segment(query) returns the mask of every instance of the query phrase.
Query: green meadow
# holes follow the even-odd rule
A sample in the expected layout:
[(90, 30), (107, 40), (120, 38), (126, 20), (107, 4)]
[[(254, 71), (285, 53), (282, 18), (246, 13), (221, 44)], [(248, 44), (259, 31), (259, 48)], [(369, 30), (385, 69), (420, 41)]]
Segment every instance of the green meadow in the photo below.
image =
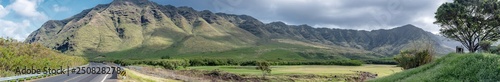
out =
[[(352, 74), (356, 73), (353, 71), (364, 71), (378, 74), (380, 78), (381, 77), (396, 73), (401, 71), (401, 68), (394, 65), (385, 65), (365, 64), (367, 65), (359, 66), (350, 66), (328, 65), (302, 65), (280, 66), (271, 66), (272, 71), (270, 75), (278, 75), (301, 74), (308, 75), (306, 74), (326, 75), (341, 75)], [(259, 70), (255, 70), (255, 66), (195, 66), (193, 67), (188, 67), (188, 69), (205, 70), (213, 70), (217, 69), (223, 71), (231, 73), (239, 74), (254, 75), (260, 75), (263, 73)]]

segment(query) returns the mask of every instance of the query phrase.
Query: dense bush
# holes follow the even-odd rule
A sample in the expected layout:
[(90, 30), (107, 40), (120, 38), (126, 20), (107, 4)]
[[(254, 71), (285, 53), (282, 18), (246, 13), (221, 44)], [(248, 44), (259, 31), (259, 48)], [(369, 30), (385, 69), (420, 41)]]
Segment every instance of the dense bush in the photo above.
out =
[(388, 58), (390, 59), (383, 58), (385, 59), (371, 59), (361, 60), (367, 64), (382, 64), (393, 65), (397, 65), (398, 63), (392, 58)]
[(165, 68), (166, 69), (170, 69), (172, 70), (177, 69), (181, 67), (186, 67), (190, 65), (187, 60), (171, 60), (163, 59), (159, 59), (157, 60), (115, 60), (114, 63), (119, 64), (124, 66), (133, 65), (137, 65), (142, 64), (156, 66), (161, 66)]
[(500, 54), (500, 43), (499, 45), (490, 47), (490, 52), (494, 54)]
[(238, 61), (233, 60), (235, 59), (190, 59), (189, 63), (190, 63), (191, 66), (213, 66), (228, 65), (238, 65), (242, 64)]
[(269, 62), (273, 65), (337, 65), (354, 66), (361, 66), (364, 62), (357, 60), (317, 60), (315, 61), (285, 61)]
[[(186, 59), (182, 60), (176, 59), (159, 59), (157, 60), (115, 60), (114, 63), (115, 63), (126, 66), (131, 65), (137, 65), (141, 64), (157, 66), (161, 66), (167, 69), (176, 69), (180, 67), (180, 66), (184, 67), (189, 66), (225, 66), (229, 65), (248, 66), (256, 66), (258, 62), (254, 61), (237, 61), (233, 59)], [(270, 66), (271, 65), (336, 65), (355, 66), (359, 66), (363, 64), (363, 62), (358, 60), (316, 60), (314, 61), (269, 61)]]
[(404, 69), (409, 69), (413, 68), (429, 63), (433, 60), (433, 51), (429, 50), (424, 50), (420, 51), (416, 50), (408, 50), (410, 51), (405, 51), (401, 52), (398, 56), (394, 58), (396, 62), (398, 62), (397, 66), (402, 67)]
[(161, 59), (170, 59), (172, 57), (168, 56), (162, 56)]
[[(270, 61), (268, 62), (272, 65), (338, 65), (355, 66), (359, 66), (363, 64), (363, 62), (358, 60), (320, 60), (302, 61), (287, 61), (281, 60), (283, 61)], [(257, 62), (255, 61), (238, 61), (231, 59), (190, 59), (190, 62), (189, 62), (191, 66), (211, 66), (230, 65), (251, 66), (256, 66)]]
[(54, 68), (58, 68), (62, 66), (64, 68), (68, 66), (72, 67), (82, 65), (88, 62), (82, 57), (65, 55), (58, 52), (58, 51), (48, 48), (47, 48), (40, 44), (35, 43), (31, 44), (22, 43), (12, 39), (8, 39), (0, 38), (0, 77), (2, 77), (14, 75), (15, 71), (18, 67), (21, 68), (28, 67), (26, 68), (42, 69), (45, 67)]

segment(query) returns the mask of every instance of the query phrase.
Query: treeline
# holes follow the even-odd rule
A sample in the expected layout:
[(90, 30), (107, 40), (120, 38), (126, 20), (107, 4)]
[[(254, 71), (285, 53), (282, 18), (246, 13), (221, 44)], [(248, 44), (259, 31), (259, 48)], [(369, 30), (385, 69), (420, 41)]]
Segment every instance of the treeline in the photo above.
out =
[(177, 69), (182, 67), (184, 68), (191, 65), (190, 64), (187, 60), (168, 59), (159, 59), (157, 60), (115, 60), (114, 63), (119, 64), (123, 66), (134, 65), (140, 65), (140, 64), (156, 66), (161, 66), (166, 69), (170, 69), (172, 70)]
[(398, 63), (393, 59), (395, 58), (384, 58), (380, 59), (369, 59), (361, 60), (367, 64), (380, 64), (393, 65), (397, 65)]
[[(178, 69), (182, 67), (193, 66), (222, 66), (227, 65), (248, 66), (255, 66), (257, 63), (257, 61), (252, 61), (248, 60), (246, 61), (242, 61), (231, 59), (159, 59), (155, 60), (115, 60), (114, 63), (126, 66), (129, 65), (137, 65), (144, 64), (146, 65), (161, 66), (167, 69)], [(361, 66), (364, 62), (357, 60), (316, 60), (312, 61), (267, 61), (272, 65), (335, 65), (354, 66)]]
[[(310, 61), (304, 60), (295, 61), (287, 60), (281, 60), (277, 61), (267, 61), (272, 65), (336, 65), (355, 66), (359, 66), (363, 64), (364, 62), (357, 60), (308, 60)], [(230, 65), (249, 66), (255, 66), (257, 61), (255, 60), (240, 60), (240, 61), (232, 59), (189, 59), (190, 66), (213, 66)]]
[(15, 70), (18, 68), (22, 69), (23, 67), (29, 68), (33, 67), (33, 69), (42, 69), (45, 67), (54, 68), (58, 68), (62, 66), (64, 69), (68, 66), (72, 67), (82, 65), (87, 63), (87, 61), (82, 57), (65, 55), (55, 50), (48, 48), (47, 48), (40, 44), (35, 43), (31, 44), (28, 44), (17, 41), (13, 39), (8, 39), (0, 38), (0, 77), (12, 76), (15, 75)]

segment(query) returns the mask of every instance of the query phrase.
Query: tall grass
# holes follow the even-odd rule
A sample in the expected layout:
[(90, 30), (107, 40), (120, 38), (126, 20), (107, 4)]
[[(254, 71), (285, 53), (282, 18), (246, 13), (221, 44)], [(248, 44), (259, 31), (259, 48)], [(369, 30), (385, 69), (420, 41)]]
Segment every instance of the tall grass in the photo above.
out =
[(10, 39), (0, 38), (0, 77), (4, 77), (9, 76), (16, 75), (15, 70), (18, 68), (25, 68), (23, 67), (29, 68), (33, 67), (35, 69), (41, 69), (45, 67), (52, 68), (59, 68), (60, 66), (65, 67), (70, 66), (76, 66), (81, 65), (87, 63), (87, 62), (83, 57), (64, 55), (55, 50), (47, 48), (41, 45), (36, 43), (30, 44), (19, 42), (13, 39)]
[(500, 80), (500, 56), (493, 54), (485, 54), (487, 53), (480, 54), (476, 53), (470, 54), (460, 54), (452, 53), (433, 62), (413, 69), (411, 69), (398, 73), (371, 81), (376, 82), (492, 82)]

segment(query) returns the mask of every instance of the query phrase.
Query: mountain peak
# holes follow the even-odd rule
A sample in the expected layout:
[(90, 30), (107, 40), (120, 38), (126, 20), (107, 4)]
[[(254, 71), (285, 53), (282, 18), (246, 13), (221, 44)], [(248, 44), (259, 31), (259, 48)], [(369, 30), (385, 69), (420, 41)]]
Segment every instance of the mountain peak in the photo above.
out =
[(411, 24), (407, 24), (401, 27), (417, 27)]
[(149, 2), (149, 0), (113, 0), (113, 2), (131, 2), (135, 3), (140, 2)]
[(148, 0), (112, 0), (114, 1), (110, 3), (113, 5), (126, 5), (130, 4), (143, 5), (150, 3), (153, 3)]
[(277, 21), (275, 22), (268, 23), (272, 25), (283, 26), (287, 26), (287, 24), (284, 24), (286, 23), (279, 21)]
[(408, 24), (406, 25), (394, 28), (395, 29), (399, 29), (412, 30), (424, 30), (411, 24)]

